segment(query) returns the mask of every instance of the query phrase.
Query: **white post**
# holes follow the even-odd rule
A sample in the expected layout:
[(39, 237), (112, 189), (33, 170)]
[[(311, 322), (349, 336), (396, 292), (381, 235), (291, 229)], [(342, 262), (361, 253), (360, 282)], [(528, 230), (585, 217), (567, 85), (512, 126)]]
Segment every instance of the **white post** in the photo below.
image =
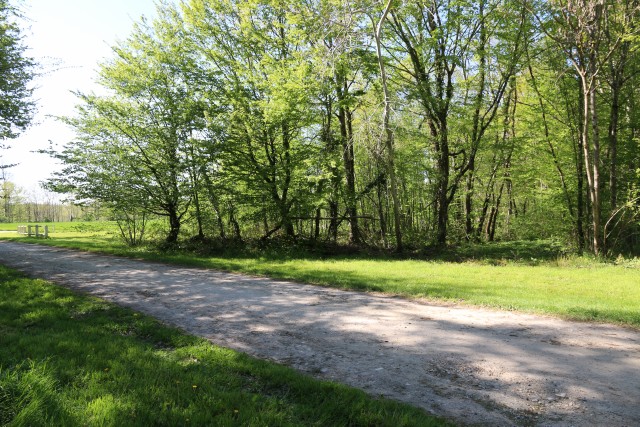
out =
[(35, 231), (35, 236), (36, 238), (40, 237), (40, 233), (39, 230), (40, 226), (38, 225), (35, 226), (36, 233)]
[(28, 237), (31, 237), (32, 233), (32, 226), (30, 225), (27, 226), (28, 230)]
[(44, 236), (46, 240), (49, 236), (49, 234), (48, 225), (45, 225), (44, 228)]

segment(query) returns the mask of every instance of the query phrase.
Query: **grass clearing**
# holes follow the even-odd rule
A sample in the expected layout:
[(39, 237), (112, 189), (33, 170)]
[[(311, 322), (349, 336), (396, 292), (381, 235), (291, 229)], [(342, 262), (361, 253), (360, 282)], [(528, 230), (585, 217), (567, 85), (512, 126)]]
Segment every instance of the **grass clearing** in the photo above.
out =
[(494, 266), (470, 262), (460, 263), (405, 260), (357, 260), (350, 259), (328, 260), (281, 260), (238, 258), (214, 258), (189, 260), (177, 258), (184, 263), (196, 261), (201, 266), (268, 276), (350, 289), (377, 291), (407, 296), (446, 300), (502, 309), (523, 311), (556, 315), (571, 319), (580, 320), (611, 322), (640, 327), (640, 270), (609, 265), (593, 265), (586, 267), (533, 266), (517, 265)]
[(95, 298), (79, 295), (41, 280), (30, 279), (0, 265), (0, 425), (23, 426), (56, 425), (96, 425), (107, 426), (130, 425), (225, 425), (259, 426), (316, 425), (383, 426), (444, 425), (444, 421), (429, 416), (415, 408), (392, 401), (371, 398), (362, 392), (345, 386), (315, 380), (290, 369), (212, 345), (206, 341), (162, 325), (153, 319)]
[(575, 320), (610, 322), (640, 328), (640, 262), (636, 260), (622, 260), (616, 264), (587, 258), (559, 256), (552, 244), (531, 242), (514, 242), (465, 247), (434, 260), (395, 259), (382, 256), (330, 256), (303, 252), (267, 251), (249, 253), (225, 251), (220, 255), (198, 255), (191, 252), (161, 252), (151, 247), (128, 248), (111, 233), (99, 234), (87, 232), (67, 231), (57, 233), (48, 241), (22, 238), (16, 240), (136, 257), (151, 260), (273, 277), (347, 289), (384, 292), (411, 297), (435, 299), (496, 308), (554, 315)]

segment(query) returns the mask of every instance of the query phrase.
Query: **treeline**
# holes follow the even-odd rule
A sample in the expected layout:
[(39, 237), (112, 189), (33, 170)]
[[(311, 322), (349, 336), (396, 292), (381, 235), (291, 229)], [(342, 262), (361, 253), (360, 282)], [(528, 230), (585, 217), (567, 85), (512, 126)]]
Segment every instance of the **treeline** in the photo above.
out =
[(27, 223), (38, 222), (62, 222), (78, 220), (88, 221), (102, 219), (106, 215), (110, 212), (104, 212), (98, 205), (82, 207), (66, 202), (60, 201), (58, 195), (50, 192), (36, 191), (28, 192), (11, 182), (0, 177), (0, 223), (8, 223), (23, 222)]
[(100, 66), (101, 94), (80, 94), (76, 116), (63, 119), (76, 130), (77, 138), (55, 154), (67, 167), (47, 183), (49, 188), (74, 195), (78, 201), (99, 201), (111, 209), (133, 228), (151, 214), (167, 217), (167, 242), (176, 242), (185, 223), (198, 237), (244, 238), (281, 236), (363, 244), (398, 249), (472, 241), (556, 237), (597, 254), (640, 251), (640, 149), (640, 93), (639, 30), (640, 0), (428, 0), (424, 1), (320, 0), (185, 0), (176, 5), (161, 1), (155, 21), (141, 20), (128, 38), (113, 48), (114, 55)]

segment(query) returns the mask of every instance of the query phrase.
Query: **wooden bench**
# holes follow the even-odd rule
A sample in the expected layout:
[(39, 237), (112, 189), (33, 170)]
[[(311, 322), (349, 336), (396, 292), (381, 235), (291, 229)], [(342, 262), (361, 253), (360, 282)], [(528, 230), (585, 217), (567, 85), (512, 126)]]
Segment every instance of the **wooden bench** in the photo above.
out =
[[(49, 228), (47, 225), (43, 226), (38, 225), (32, 226), (34, 225), (29, 225), (25, 226), (18, 226), (17, 229), (18, 234), (25, 235), (29, 237), (36, 237), (49, 238)], [(43, 228), (43, 232), (40, 231), (41, 228)], [(33, 230), (35, 227), (35, 231)]]

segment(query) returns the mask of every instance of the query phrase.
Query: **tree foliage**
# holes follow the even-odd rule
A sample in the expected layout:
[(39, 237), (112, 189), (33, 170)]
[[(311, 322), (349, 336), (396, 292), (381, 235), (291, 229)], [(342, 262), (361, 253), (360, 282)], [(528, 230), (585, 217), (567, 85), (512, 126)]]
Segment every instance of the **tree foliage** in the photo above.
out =
[(185, 0), (174, 4), (160, 3), (155, 22), (142, 21), (127, 40), (114, 48), (114, 57), (101, 65), (100, 80), (108, 95), (80, 95), (77, 116), (65, 119), (79, 134), (59, 155), (67, 169), (49, 182), (53, 188), (74, 193), (78, 199), (98, 200), (122, 212), (141, 212), (168, 217), (167, 240), (174, 243), (182, 231), (200, 236), (312, 239), (400, 249), (474, 241), (553, 237), (598, 254), (639, 251), (638, 197), (640, 118), (637, 107), (639, 75), (638, 0), (587, 0), (377, 1), (313, 0)]
[(6, 0), (0, 0), (0, 137), (3, 141), (14, 138), (29, 125), (32, 119), (35, 107), (32, 97), (33, 88), (30, 84), (35, 74), (36, 65), (33, 58), (29, 57), (26, 51), (26, 47), (23, 42), (23, 35), (18, 24), (19, 12)]

